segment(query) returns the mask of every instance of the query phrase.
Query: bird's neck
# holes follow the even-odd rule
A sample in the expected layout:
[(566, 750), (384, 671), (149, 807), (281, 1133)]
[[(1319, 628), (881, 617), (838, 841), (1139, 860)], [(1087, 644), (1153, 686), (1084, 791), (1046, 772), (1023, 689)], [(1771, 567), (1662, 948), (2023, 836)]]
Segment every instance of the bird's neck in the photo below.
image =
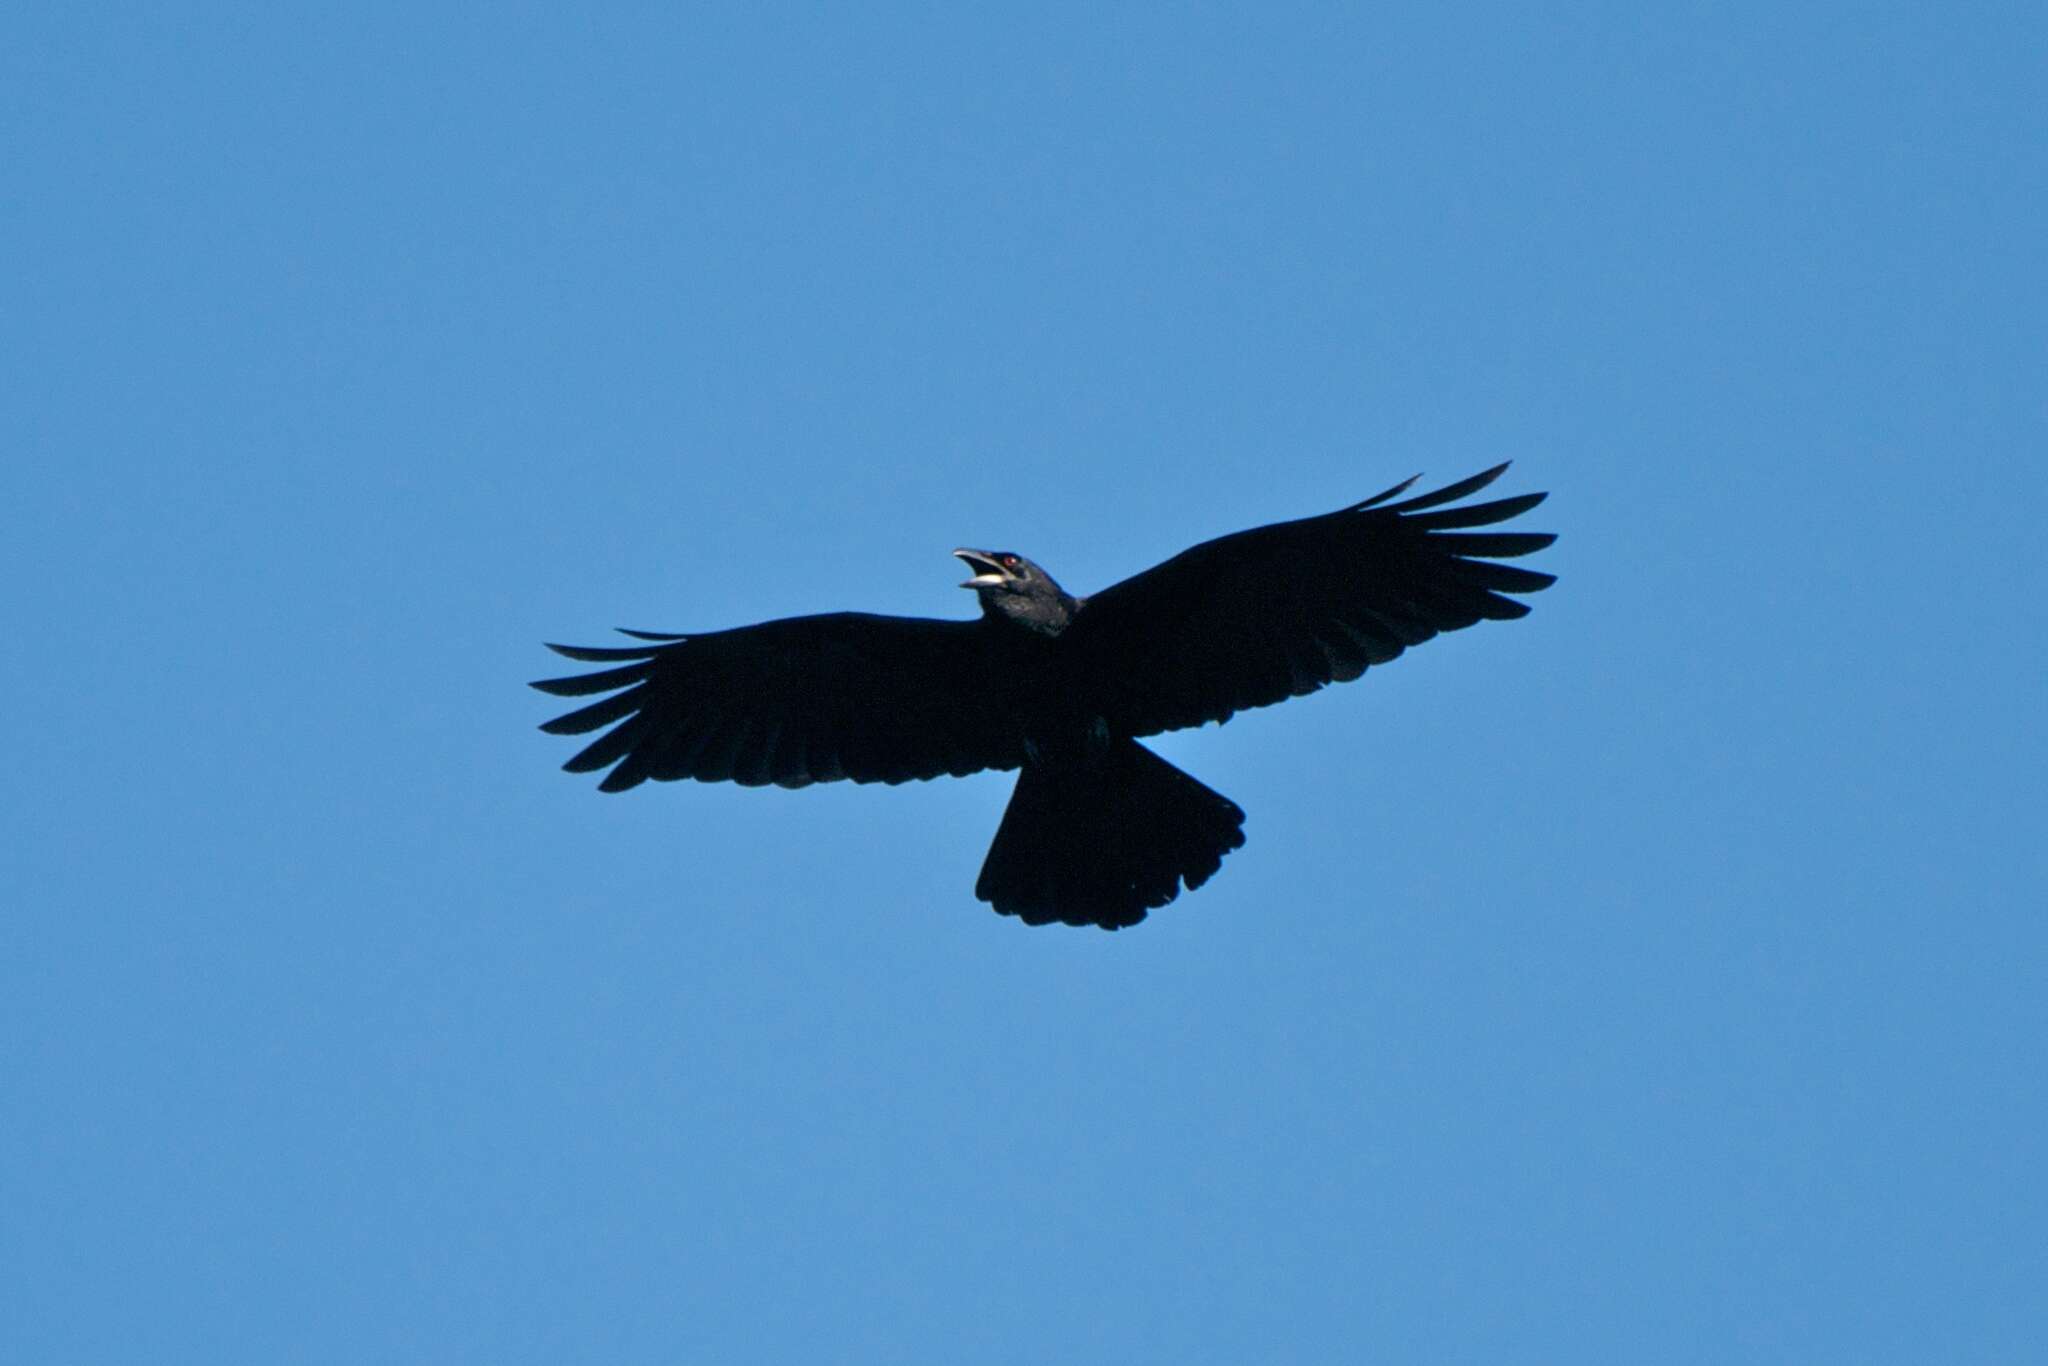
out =
[(1079, 604), (1070, 596), (1061, 591), (1053, 594), (1040, 595), (984, 594), (981, 605), (985, 616), (1008, 627), (1046, 636), (1057, 636), (1069, 625)]

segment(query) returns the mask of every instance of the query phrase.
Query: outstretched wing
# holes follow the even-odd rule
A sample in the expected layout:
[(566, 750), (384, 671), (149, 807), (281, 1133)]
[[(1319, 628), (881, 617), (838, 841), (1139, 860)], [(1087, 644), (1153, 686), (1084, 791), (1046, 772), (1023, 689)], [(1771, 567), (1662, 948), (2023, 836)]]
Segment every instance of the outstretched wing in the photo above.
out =
[(646, 780), (694, 779), (798, 787), (821, 781), (897, 782), (1016, 766), (1023, 756), (1006, 718), (999, 671), (987, 667), (982, 623), (842, 613), (784, 619), (721, 632), (683, 636), (627, 631), (647, 644), (607, 648), (549, 646), (570, 659), (614, 665), (597, 673), (535, 682), (534, 687), (557, 696), (613, 695), (542, 725), (553, 734), (580, 734), (613, 727), (564, 764), (573, 773), (615, 766), (599, 785), (604, 791), (622, 791)]
[(1215, 721), (1357, 676), (1437, 634), (1488, 619), (1513, 619), (1530, 610), (1512, 597), (1549, 587), (1555, 576), (1495, 562), (1535, 552), (1555, 540), (1553, 534), (1465, 530), (1505, 522), (1536, 506), (1547, 495), (1536, 493), (1459, 507), (1445, 507), (1493, 482), (1508, 467), (1504, 464), (1431, 493), (1392, 503), (1414, 480), (1332, 514), (1257, 528), (1205, 542), (1087, 599), (1059, 641), (1070, 676), (1116, 728), (1138, 736)]

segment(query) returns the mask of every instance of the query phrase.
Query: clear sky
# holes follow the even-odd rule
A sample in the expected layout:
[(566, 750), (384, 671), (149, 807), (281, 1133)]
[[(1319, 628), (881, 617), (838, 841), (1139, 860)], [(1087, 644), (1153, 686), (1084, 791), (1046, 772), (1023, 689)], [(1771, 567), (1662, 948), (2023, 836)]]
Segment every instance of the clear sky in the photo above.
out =
[[(15, 5), (0, 22), (0, 698), (11, 762), (0, 790), (0, 1356), (17, 1362), (2039, 1362), (2047, 1333), (2043, 639), (2048, 24), (2039, 5), (747, 5)], [(1513, 457), (1501, 492), (1553, 491), (1529, 527), (1560, 532), (1533, 616), (1443, 638), (1358, 682), (1158, 746), (1248, 811), (1248, 841), (1213, 883), (1128, 933), (1023, 928), (970, 895), (1010, 779), (787, 792), (663, 784), (610, 798), (560, 771), (542, 639), (599, 644), (612, 625), (689, 631), (834, 608), (966, 616), (956, 544), (1019, 549), (1085, 593), (1222, 531), (1336, 508), (1417, 471), (1442, 482)]]

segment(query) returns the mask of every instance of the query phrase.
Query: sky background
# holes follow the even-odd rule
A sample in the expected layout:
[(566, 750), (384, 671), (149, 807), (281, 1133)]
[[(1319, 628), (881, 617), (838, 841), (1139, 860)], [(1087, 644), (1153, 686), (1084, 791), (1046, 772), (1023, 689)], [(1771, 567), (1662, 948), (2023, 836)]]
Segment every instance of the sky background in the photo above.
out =
[[(17, 6), (0, 19), (0, 702), (11, 760), (0, 790), (0, 1356), (25, 1362), (2036, 1362), (2046, 1349), (2042, 1085), (2048, 1028), (2041, 561), (2048, 377), (2048, 24), (2039, 5), (748, 5)], [(522, 685), (564, 669), (540, 644), (845, 608), (966, 616), (954, 545), (1014, 547), (1087, 592), (1214, 534), (1339, 507), (1416, 472), (1443, 483), (1509, 457), (1502, 493), (1544, 489), (1555, 586), (1527, 620), (1447, 636), (1357, 683), (1158, 744), (1249, 812), (1248, 841), (1212, 883), (1127, 933), (1023, 928), (970, 895), (1011, 779), (790, 792), (669, 784), (603, 797), (534, 726), (561, 708)]]

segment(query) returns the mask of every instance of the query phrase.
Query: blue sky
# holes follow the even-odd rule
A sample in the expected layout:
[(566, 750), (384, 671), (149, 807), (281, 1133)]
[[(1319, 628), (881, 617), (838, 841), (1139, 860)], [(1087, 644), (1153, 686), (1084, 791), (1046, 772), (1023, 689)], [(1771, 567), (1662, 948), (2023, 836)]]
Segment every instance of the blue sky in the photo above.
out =
[[(2014, 5), (805, 7), (28, 7), (0, 20), (0, 467), (6, 951), (0, 958), (0, 1334), (22, 1362), (2036, 1361), (2043, 1336), (2044, 652), (2036, 568), (2048, 451), (2042, 15)], [(1013, 546), (1087, 592), (1210, 535), (1352, 502), (1418, 470), (1443, 481), (1513, 457), (1504, 492), (1546, 487), (1554, 587), (1527, 620), (1449, 636), (1348, 687), (1160, 742), (1161, 752), (1246, 807), (1249, 841), (1212, 884), (1127, 934), (1022, 928), (970, 896), (1010, 780), (782, 792), (665, 784), (613, 799), (558, 771), (542, 639), (596, 642), (612, 624), (687, 631), (832, 608), (965, 615), (953, 545)]]

